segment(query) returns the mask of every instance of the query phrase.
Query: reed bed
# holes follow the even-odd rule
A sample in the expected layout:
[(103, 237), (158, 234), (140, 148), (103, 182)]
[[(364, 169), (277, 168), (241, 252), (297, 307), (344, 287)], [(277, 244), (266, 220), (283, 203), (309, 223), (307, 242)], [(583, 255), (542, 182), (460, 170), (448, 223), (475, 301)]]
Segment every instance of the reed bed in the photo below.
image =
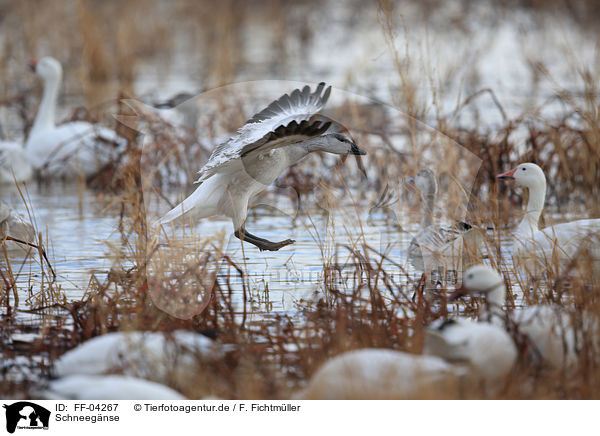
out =
[[(274, 23), (271, 42), (277, 58), (267, 68), (283, 74), (291, 61), (282, 34), (289, 30), (304, 48), (314, 39), (310, 24), (285, 2), (274, 1), (268, 6), (232, 0), (217, 6), (181, 0), (169, 6), (157, 1), (143, 7), (152, 10), (150, 23), (138, 16), (141, 2), (64, 2), (58, 7), (35, 3), (40, 15), (30, 16), (30, 1), (7, 9), (2, 23), (23, 38), (7, 39), (0, 51), (0, 105), (9, 110), (22, 136), (31, 128), (36, 84), (17, 76), (26, 52), (35, 54), (48, 23), (37, 17), (61, 17), (62, 32), (52, 32), (47, 44), (66, 61), (66, 75), (71, 77), (65, 93), (82, 96), (86, 110), (75, 110), (64, 118), (81, 119), (115, 126), (128, 143), (127, 151), (82, 184), (96, 191), (102, 207), (117, 213), (120, 243), (111, 247), (112, 268), (104, 280), (92, 275), (80, 300), (67, 299), (51, 271), (53, 259), (43, 257), (51, 243), (37, 227), (39, 244), (26, 255), (42, 265), (42, 277), (31, 278), (28, 290), (18, 289), (16, 276), (29, 274), (23, 264), (15, 264), (4, 248), (0, 255), (0, 354), (7, 362), (0, 373), (0, 391), (5, 398), (27, 397), (51, 371), (52, 362), (66, 351), (95, 336), (118, 330), (171, 331), (182, 329), (198, 332), (232, 346), (222, 359), (199, 362), (199, 370), (183, 384), (174, 379), (170, 385), (190, 398), (288, 398), (300, 389), (325, 360), (345, 351), (366, 347), (379, 347), (421, 353), (426, 324), (451, 314), (474, 315), (482, 303), (477, 297), (458, 303), (448, 303), (449, 283), (436, 284), (433, 299), (426, 298), (427, 277), (398, 281), (398, 272), (408, 277), (383, 248), (371, 245), (363, 233), (351, 244), (340, 244), (333, 238), (315, 239), (323, 260), (318, 298), (299, 300), (294, 314), (275, 313), (257, 320), (252, 315), (252, 292), (245, 267), (228, 256), (223, 235), (197, 235), (186, 222), (184, 242), (153, 230), (149, 219), (158, 204), (174, 206), (178, 196), (190, 194), (199, 162), (206, 160), (221, 131), (232, 131), (249, 116), (239, 103), (228, 99), (216, 100), (222, 120), (207, 118), (193, 131), (172, 124), (144, 106), (130, 106), (137, 68), (147, 59), (166, 57), (177, 44), (188, 47), (197, 40), (200, 47), (188, 59), (209, 88), (239, 80), (250, 60), (244, 58), (242, 29), (255, 23), (253, 15)], [(356, 208), (376, 203), (387, 186), (400, 186), (404, 177), (434, 163), (445, 198), (440, 213), (484, 228), (482, 247), (468, 262), (484, 259), (507, 274), (508, 310), (520, 304), (552, 303), (569, 315), (578, 333), (578, 363), (575, 371), (554, 370), (527, 360), (527, 346), (513, 330), (519, 349), (519, 362), (495, 399), (600, 399), (599, 355), (583, 325), (582, 312), (600, 315), (600, 289), (590, 254), (584, 252), (563, 272), (550, 263), (545, 278), (515, 277), (502, 253), (502, 235), (514, 225), (525, 200), (522, 192), (496, 180), (496, 175), (524, 161), (537, 162), (550, 177), (546, 216), (567, 209), (574, 214), (599, 216), (600, 141), (597, 76), (581, 68), (576, 82), (583, 96), (558, 88), (550, 103), (561, 102), (561, 117), (546, 116), (544, 105), (510, 117), (493, 90), (482, 86), (460, 100), (449, 114), (423, 99), (408, 47), (397, 46), (396, 31), (401, 29), (393, 3), (381, 1), (377, 17), (395, 65), (390, 94), (403, 116), (374, 101), (370, 104), (349, 103), (332, 108), (331, 116), (351, 127), (350, 134), (370, 153), (363, 163), (367, 170), (366, 180), (352, 158), (343, 163), (318, 154), (284, 172), (270, 193), (292, 192), (303, 217), (318, 205), (325, 214), (339, 206), (339, 199), (349, 197)], [(476, 122), (466, 126), (457, 121), (459, 112), (480, 111), (479, 101), (489, 97), (503, 122), (495, 127)], [(421, 206), (416, 198), (400, 191), (400, 202), (387, 209), (402, 208), (409, 217)], [(30, 323), (15, 315), (23, 310), (15, 299), (25, 290), (29, 296), (27, 312), (36, 320)], [(175, 39), (160, 16), (179, 22), (189, 38)], [(597, 19), (583, 6), (574, 5), (568, 12), (586, 23)], [(506, 1), (506, 7), (544, 8), (543, 2)], [(542, 65), (531, 65), (532, 74), (552, 81), (552, 74)], [(436, 15), (436, 2), (425, 2), (423, 16)], [(490, 398), (483, 390), (474, 389), (465, 398)], [(317, 8), (316, 2), (305, 1), (298, 8)], [(468, 189), (459, 190), (457, 181), (469, 180)], [(456, 174), (469, 169), (478, 168), (474, 174)], [(425, 80), (438, 86), (432, 74)]]

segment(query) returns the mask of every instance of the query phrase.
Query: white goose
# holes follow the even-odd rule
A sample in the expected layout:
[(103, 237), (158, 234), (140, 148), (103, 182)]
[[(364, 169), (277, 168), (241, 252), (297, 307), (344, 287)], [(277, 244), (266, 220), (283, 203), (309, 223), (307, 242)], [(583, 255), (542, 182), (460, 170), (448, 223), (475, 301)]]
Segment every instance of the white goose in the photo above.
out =
[(128, 376), (116, 375), (72, 375), (59, 379), (50, 381), (44, 390), (33, 394), (37, 398), (52, 400), (185, 400), (186, 398), (178, 392), (168, 387), (158, 383)]
[(298, 399), (425, 399), (460, 398), (465, 388), (474, 388), (478, 394), (493, 394), (503, 383), (516, 361), (517, 351), (512, 339), (504, 329), (489, 323), (462, 319), (433, 324), (426, 329), (424, 356), (386, 349), (361, 349), (343, 353), (329, 360), (318, 369), (305, 388), (298, 395)]
[(526, 265), (529, 272), (543, 270), (553, 265), (557, 259), (563, 265), (572, 259), (582, 247), (587, 247), (595, 260), (600, 258), (600, 252), (597, 246), (600, 233), (600, 219), (587, 219), (558, 224), (539, 230), (538, 223), (544, 206), (546, 190), (546, 178), (542, 169), (534, 163), (522, 163), (515, 168), (496, 177), (503, 179), (514, 180), (517, 185), (529, 188), (529, 198), (523, 219), (515, 231), (513, 238), (513, 253), (514, 263), (518, 266)]
[(425, 339), (424, 354), (439, 356), (449, 362), (468, 364), (472, 375), (485, 382), (491, 393), (502, 384), (513, 367), (517, 358), (517, 349), (511, 337), (503, 327), (487, 322), (479, 322), (474, 320), (462, 318), (449, 319), (451, 320), (438, 321), (429, 325), (425, 331)]
[(44, 83), (44, 90), (42, 99), (32, 128), (27, 139), (25, 146), (27, 154), (34, 168), (46, 176), (71, 178), (81, 175), (87, 177), (92, 175), (117, 156), (124, 149), (126, 142), (113, 131), (107, 128), (82, 121), (75, 121), (55, 126), (55, 114), (59, 90), (62, 77), (62, 67), (57, 60), (51, 57), (43, 57), (38, 61), (32, 59), (29, 63), (30, 68), (41, 77)]
[(460, 390), (460, 379), (463, 374), (462, 370), (436, 356), (416, 355), (388, 349), (361, 349), (343, 353), (329, 360), (318, 369), (305, 388), (297, 395), (297, 399), (341, 400), (346, 399), (360, 400), (371, 399), (458, 399)]
[[(485, 295), (487, 307), (484, 317), (488, 317), (493, 324), (516, 330), (517, 334), (526, 339), (530, 358), (544, 363), (555, 368), (572, 367), (577, 361), (576, 338), (576, 334), (569, 315), (557, 307), (543, 305), (514, 309), (508, 316), (503, 309), (506, 295), (506, 288), (503, 279), (497, 271), (486, 265), (477, 265), (468, 269), (463, 276), (463, 286), (455, 291), (450, 297), (451, 300), (466, 294), (481, 294)], [(584, 315), (584, 327), (593, 338), (598, 338), (598, 322), (592, 317)]]
[(0, 185), (12, 185), (16, 182), (24, 182), (30, 180), (33, 174), (33, 168), (22, 145), (15, 142), (5, 141), (0, 141)]
[(208, 161), (199, 172), (200, 176), (196, 182), (201, 184), (193, 193), (159, 220), (157, 224), (165, 224), (195, 209), (197, 219), (221, 214), (232, 219), (235, 236), (256, 246), (261, 250), (275, 251), (294, 242), (290, 239), (278, 242), (273, 242), (248, 233), (245, 228), (249, 200), (264, 190), (287, 168), (312, 152), (321, 151), (343, 155), (362, 155), (367, 154), (350, 140), (338, 133), (324, 134), (332, 124), (316, 114), (325, 105), (331, 90), (329, 86), (323, 94), (325, 83), (320, 83), (313, 94), (307, 85), (302, 90), (296, 89), (290, 95), (285, 94), (262, 111), (253, 116), (234, 136), (214, 150)]
[[(451, 270), (458, 274), (462, 271), (463, 257), (468, 253), (463, 253), (465, 246), (466, 236), (476, 234), (470, 226), (464, 223), (459, 223), (450, 228), (441, 227), (434, 222), (435, 201), (438, 190), (436, 176), (431, 169), (425, 168), (418, 171), (414, 179), (407, 179), (408, 183), (414, 185), (420, 194), (422, 203), (422, 219), (419, 232), (413, 237), (408, 249), (408, 260), (415, 268), (430, 275), (441, 268), (444, 275)], [(473, 249), (477, 243), (476, 239), (470, 238), (467, 243), (469, 251)]]
[(220, 356), (223, 350), (220, 345), (203, 335), (188, 331), (179, 330), (171, 333), (147, 332), (114, 332), (95, 337), (87, 341), (62, 355), (54, 364), (52, 373), (53, 377), (64, 377), (74, 375), (104, 375), (117, 372), (129, 376), (147, 379), (162, 383), (171, 381), (185, 382), (188, 371), (193, 371), (196, 367), (199, 355), (207, 358)]

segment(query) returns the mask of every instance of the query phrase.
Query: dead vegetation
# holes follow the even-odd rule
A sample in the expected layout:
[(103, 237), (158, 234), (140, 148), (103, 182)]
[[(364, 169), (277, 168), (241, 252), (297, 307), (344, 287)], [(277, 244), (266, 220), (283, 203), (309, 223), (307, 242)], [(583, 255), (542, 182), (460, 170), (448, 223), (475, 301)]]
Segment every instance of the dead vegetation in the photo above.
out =
[[(81, 35), (80, 39), (54, 35), (47, 43), (67, 61), (67, 74), (79, 78), (65, 92), (84, 95), (87, 109), (73, 112), (73, 118), (114, 123), (106, 114), (120, 114), (119, 133), (129, 140), (128, 151), (88, 181), (86, 186), (96, 189), (105, 206), (118, 213), (119, 247), (113, 247), (113, 265), (105, 281), (92, 276), (83, 297), (75, 301), (65, 298), (41, 251), (48, 243), (40, 236), (39, 250), (28, 253), (42, 265), (43, 276), (30, 281), (28, 289), (17, 289), (17, 276), (27, 276), (26, 263), (14, 264), (5, 250), (0, 261), (0, 354), (7, 363), (0, 374), (0, 392), (6, 397), (26, 396), (39, 377), (48, 375), (51, 362), (67, 350), (92, 337), (116, 330), (170, 331), (184, 329), (203, 333), (234, 347), (224, 359), (208, 363), (183, 386), (173, 386), (191, 399), (209, 395), (226, 398), (289, 398), (328, 357), (353, 349), (372, 346), (421, 353), (424, 325), (455, 313), (475, 314), (480, 302), (477, 298), (459, 304), (447, 304), (445, 285), (439, 285), (433, 303), (424, 298), (425, 280), (404, 280), (408, 275), (381, 249), (358, 238), (354, 245), (322, 244), (323, 262), (320, 299), (299, 301), (294, 315), (274, 313), (257, 320), (252, 316), (249, 285), (244, 266), (229, 257), (219, 236), (189, 236), (184, 243), (153, 234), (147, 217), (156, 204), (174, 204), (172, 193), (188, 194), (198, 168), (190, 163), (205, 161), (220, 131), (231, 131), (249, 116), (235, 101), (224, 99), (216, 103), (223, 120), (207, 119), (200, 127), (205, 134), (200, 137), (149, 112), (135, 111), (121, 101), (131, 95), (137, 64), (152, 56), (161, 57), (175, 44), (158, 12), (149, 24), (137, 14), (138, 4), (109, 2), (94, 10), (87, 0), (67, 6), (40, 12), (47, 17), (61, 15), (66, 33)], [(445, 198), (443, 212), (493, 230), (487, 231), (484, 251), (488, 260), (506, 273), (510, 263), (502, 257), (502, 239), (523, 201), (521, 194), (497, 183), (495, 175), (524, 161), (537, 162), (552, 178), (548, 199), (551, 211), (568, 210), (600, 217), (598, 198), (600, 174), (600, 123), (598, 107), (598, 78), (585, 69), (578, 77), (584, 97), (559, 89), (554, 97), (564, 108), (561, 118), (544, 117), (543, 107), (509, 118), (500, 99), (487, 87), (459, 100), (453, 114), (446, 115), (424, 105), (404, 51), (394, 43), (393, 4), (383, 1), (378, 16), (394, 59), (402, 94), (394, 94), (394, 100), (407, 116), (396, 117), (381, 105), (350, 104), (332, 109), (368, 151), (369, 178), (365, 181), (353, 163), (340, 164), (320, 155), (290, 169), (279, 178), (279, 188), (292, 187), (305, 211), (316, 205), (327, 211), (327, 200), (351, 193), (355, 204), (370, 204), (388, 183), (396, 183), (428, 162), (438, 162), (437, 173), (446, 192), (451, 192), (462, 162), (472, 154), (482, 160), (468, 192)], [(206, 80), (207, 87), (231, 83), (244, 66), (241, 34), (222, 30), (244, 26), (257, 2), (223, 1), (208, 15), (206, 6), (180, 0), (164, 13), (191, 32), (190, 42), (199, 40), (201, 59), (194, 55), (189, 61)], [(576, 372), (554, 371), (527, 361), (522, 343), (519, 363), (498, 398), (599, 399), (600, 391), (599, 356), (583, 333)], [(518, 304), (521, 294), (527, 304), (547, 302), (560, 305), (573, 318), (573, 325), (582, 330), (581, 313), (600, 313), (600, 289), (585, 278), (591, 274), (588, 255), (584, 253), (566, 273), (534, 281), (509, 274), (508, 307)], [(28, 90), (12, 87), (23, 52), (36, 53), (36, 44), (47, 25), (26, 13), (31, 2), (24, 2), (5, 16), (3, 25), (23, 24), (21, 43), (9, 39), (0, 51), (3, 61), (1, 104), (16, 113), (23, 135), (30, 128), (34, 106)], [(468, 129), (453, 122), (456, 113), (476, 105), (478, 99), (488, 96), (504, 122), (497, 128), (474, 124)], [(290, 27), (281, 24), (290, 18), (286, 2), (272, 2), (269, 12), (277, 23), (273, 39)], [(16, 314), (16, 296), (27, 292), (29, 309), (36, 322), (26, 322)], [(305, 46), (313, 39), (309, 24), (298, 19), (291, 28)], [(271, 68), (285, 70), (286, 48), (279, 46), (280, 60)], [(420, 123), (434, 113), (436, 132)], [(541, 2), (504, 2), (532, 8), (542, 8)], [(19, 340), (19, 334), (36, 334), (33, 341)], [(542, 65), (533, 65), (536, 74), (549, 74)], [(570, 10), (579, 17), (586, 15), (578, 5)], [(448, 155), (454, 141), (461, 146), (456, 154)], [(155, 1), (150, 8), (161, 10), (165, 5)], [(313, 2), (304, 2), (302, 7), (317, 7)], [(107, 94), (115, 100), (105, 104)], [(402, 198), (402, 207), (411, 205)]]

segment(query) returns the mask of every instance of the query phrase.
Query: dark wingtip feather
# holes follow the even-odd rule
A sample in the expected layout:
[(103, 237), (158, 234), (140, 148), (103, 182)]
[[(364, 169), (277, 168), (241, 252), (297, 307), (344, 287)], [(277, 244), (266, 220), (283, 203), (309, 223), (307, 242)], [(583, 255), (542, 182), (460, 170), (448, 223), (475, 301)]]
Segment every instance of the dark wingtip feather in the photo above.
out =
[(331, 92), (331, 86), (329, 86), (325, 91), (322, 98), (321, 97), (322, 103), (323, 104), (325, 104), (327, 102)]

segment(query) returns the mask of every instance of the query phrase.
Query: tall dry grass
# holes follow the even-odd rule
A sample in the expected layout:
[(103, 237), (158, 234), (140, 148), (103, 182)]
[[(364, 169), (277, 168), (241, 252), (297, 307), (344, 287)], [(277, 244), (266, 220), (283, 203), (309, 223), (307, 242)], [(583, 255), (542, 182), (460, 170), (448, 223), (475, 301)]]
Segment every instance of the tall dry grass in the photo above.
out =
[[(452, 312), (474, 316), (482, 303), (477, 297), (452, 306), (446, 302), (446, 285), (439, 285), (434, 302), (424, 297), (425, 280), (399, 281), (396, 274), (402, 267), (359, 237), (353, 245), (321, 244), (324, 298), (299, 302), (295, 316), (275, 314), (258, 322), (252, 321), (249, 291), (245, 268), (231, 260), (217, 239), (200, 238), (187, 245), (171, 240), (168, 247), (156, 243), (163, 235), (154, 235), (148, 222), (143, 175), (160, 160), (166, 169), (151, 182), (154, 190), (168, 199), (168, 190), (189, 190), (196, 171), (188, 163), (206, 158), (210, 144), (197, 143), (163, 120), (147, 115), (135, 120), (146, 139), (143, 155), (135, 129), (119, 126), (131, 143), (127, 155), (87, 183), (104, 191), (101, 198), (119, 211), (120, 245), (113, 247), (113, 266), (105, 281), (90, 276), (90, 286), (79, 301), (67, 301), (46, 271), (46, 280), (32, 286), (31, 313), (38, 314), (56, 307), (64, 316), (41, 326), (19, 323), (12, 315), (15, 309), (15, 273), (27, 274), (7, 259), (0, 267), (4, 314), (0, 319), (2, 354), (11, 359), (26, 356), (28, 364), (12, 363), (21, 380), (6, 372), (0, 378), (0, 389), (6, 397), (26, 395), (39, 374), (47, 375), (50, 362), (65, 351), (94, 336), (117, 330), (170, 331), (181, 328), (203, 333), (234, 346), (224, 359), (208, 363), (183, 386), (173, 386), (191, 398), (213, 395), (226, 398), (285, 398), (302, 386), (327, 358), (348, 350), (364, 347), (380, 347), (421, 353), (425, 325)], [(396, 124), (385, 107), (348, 104), (334, 109), (334, 113), (353, 127), (358, 142), (368, 150), (369, 180), (363, 180), (353, 164), (329, 166), (322, 155), (287, 170), (279, 181), (294, 188), (307, 210), (319, 202), (314, 188), (322, 182), (328, 190), (354, 193), (358, 205), (369, 204), (386, 185), (415, 173), (432, 154), (437, 157), (439, 182), (449, 194), (444, 203), (457, 205), (451, 213), (490, 231), (485, 231), (484, 253), (488, 261), (506, 273), (510, 262), (502, 255), (503, 236), (518, 216), (523, 194), (496, 182), (495, 175), (525, 160), (539, 163), (553, 178), (548, 199), (554, 206), (574, 208), (598, 217), (599, 143), (597, 79), (591, 71), (581, 71), (583, 102), (566, 89), (556, 95), (567, 109), (564, 119), (544, 119), (541, 110), (509, 119), (493, 90), (481, 89), (457, 103), (457, 112), (476, 103), (478, 98), (491, 98), (505, 125), (486, 130), (479, 125), (457, 128), (452, 114), (444, 114), (423, 102), (419, 90), (421, 79), (436, 84), (436, 78), (415, 76), (410, 47), (397, 47), (395, 33), (409, 31), (393, 17), (394, 3), (381, 1), (378, 18), (396, 64), (395, 102), (408, 116)], [(265, 7), (273, 24), (274, 56), (284, 65), (286, 52), (281, 39), (291, 10), (286, 2), (271, 2), (268, 6), (234, 0), (218, 3), (180, 1), (169, 4), (158, 2), (99, 3), (83, 0), (52, 5), (26, 2), (4, 7), (3, 25), (13, 33), (1, 50), (1, 101), (21, 114), (23, 129), (31, 125), (32, 99), (21, 87), (32, 84), (17, 78), (26, 58), (48, 50), (63, 61), (69, 79), (65, 93), (85, 96), (86, 107), (130, 96), (138, 65), (150, 57), (168, 57), (178, 43), (187, 48), (189, 65), (209, 86), (233, 82), (245, 65), (242, 31), (255, 9)], [(527, 361), (526, 345), (514, 334), (521, 351), (518, 364), (498, 398), (599, 398), (600, 372), (596, 363), (597, 353), (583, 329), (581, 313), (600, 314), (598, 287), (585, 278), (592, 274), (589, 256), (584, 253), (568, 271), (533, 280), (508, 274), (508, 309), (520, 303), (520, 293), (527, 304), (552, 303), (569, 313), (582, 338), (578, 351), (578, 366), (574, 372), (555, 370)], [(480, 158), (483, 164), (467, 193), (454, 189), (455, 173), (467, 153), (445, 154), (454, 144), (437, 149), (433, 146), (452, 140)], [(224, 102), (222, 110), (234, 128), (245, 115), (235, 105)], [(172, 315), (174, 311), (201, 295), (203, 312)], [(12, 332), (41, 332), (41, 339), (31, 342), (11, 341)], [(295, 30), (305, 43), (313, 38), (308, 22), (300, 20)], [(189, 37), (178, 41), (164, 22), (175, 22)], [(526, 151), (513, 137), (516, 130), (527, 128)], [(100, 112), (86, 111), (82, 117), (98, 121), (107, 112), (102, 104)], [(437, 132), (424, 128), (422, 121), (434, 112)], [(538, 75), (550, 75), (541, 65), (532, 65)], [(126, 116), (134, 114), (122, 105), (116, 112)], [(360, 192), (347, 185), (361, 181)], [(526, 2), (528, 7), (544, 7), (538, 2)], [(402, 151), (395, 146), (400, 140), (407, 145)]]

